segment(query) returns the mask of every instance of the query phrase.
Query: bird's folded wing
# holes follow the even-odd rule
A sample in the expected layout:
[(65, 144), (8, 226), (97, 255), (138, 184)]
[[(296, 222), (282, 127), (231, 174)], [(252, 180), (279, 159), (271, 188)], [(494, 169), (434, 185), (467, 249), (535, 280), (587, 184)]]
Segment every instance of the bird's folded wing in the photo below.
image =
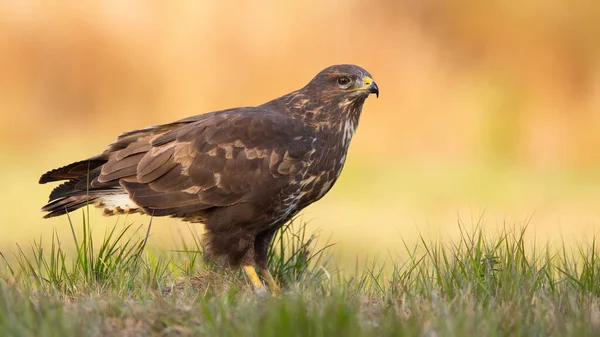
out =
[(95, 183), (102, 184), (117, 180), (128, 192), (136, 204), (159, 215), (180, 215), (191, 214), (208, 208), (232, 205), (262, 193), (268, 194), (290, 181), (290, 177), (305, 167), (312, 148), (312, 135), (288, 117), (263, 111), (256, 108), (243, 108), (247, 111), (224, 112), (156, 134), (131, 133), (125, 137), (136, 137), (134, 141), (128, 140), (125, 146), (115, 146)]

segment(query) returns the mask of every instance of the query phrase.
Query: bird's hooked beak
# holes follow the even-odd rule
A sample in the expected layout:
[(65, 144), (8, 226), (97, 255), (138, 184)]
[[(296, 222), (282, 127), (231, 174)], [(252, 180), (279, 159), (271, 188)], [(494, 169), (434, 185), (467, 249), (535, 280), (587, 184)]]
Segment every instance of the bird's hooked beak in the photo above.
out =
[(365, 76), (363, 80), (363, 85), (360, 89), (364, 90), (369, 93), (373, 93), (376, 94), (377, 99), (379, 95), (379, 89), (375, 81), (369, 76)]

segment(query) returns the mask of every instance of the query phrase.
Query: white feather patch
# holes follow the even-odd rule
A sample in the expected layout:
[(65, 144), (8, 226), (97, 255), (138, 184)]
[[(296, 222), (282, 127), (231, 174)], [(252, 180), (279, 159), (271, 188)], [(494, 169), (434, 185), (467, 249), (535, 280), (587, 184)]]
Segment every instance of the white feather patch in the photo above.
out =
[(140, 207), (132, 200), (130, 199), (128, 194), (124, 193), (125, 194), (116, 194), (103, 196), (96, 204), (97, 207), (104, 208), (105, 215), (122, 214), (134, 213), (138, 211)]

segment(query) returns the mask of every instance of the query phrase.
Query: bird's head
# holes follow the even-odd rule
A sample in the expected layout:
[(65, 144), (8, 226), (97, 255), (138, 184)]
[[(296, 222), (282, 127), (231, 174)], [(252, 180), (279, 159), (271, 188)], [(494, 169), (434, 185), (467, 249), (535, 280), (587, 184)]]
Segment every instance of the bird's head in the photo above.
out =
[(379, 89), (369, 72), (359, 66), (348, 64), (334, 65), (323, 70), (313, 78), (309, 84), (305, 88), (321, 95), (329, 99), (337, 99), (341, 101), (345, 101), (363, 100), (370, 94), (375, 94), (378, 98), (379, 94)]
[(289, 101), (288, 106), (300, 118), (309, 124), (320, 125), (324, 122), (329, 126), (338, 125), (350, 120), (354, 126), (357, 122), (362, 110), (363, 103), (370, 94), (379, 95), (379, 89), (369, 72), (359, 66), (347, 64), (329, 66), (321, 71), (303, 88), (292, 94), (293, 99)]
[(301, 120), (305, 123), (316, 126), (327, 126), (332, 127), (349, 120), (355, 126), (361, 113), (363, 104), (370, 94), (379, 95), (379, 89), (369, 72), (359, 66), (347, 64), (329, 66), (320, 72), (304, 87), (265, 104), (265, 105), (284, 106), (286, 111), (296, 118)]

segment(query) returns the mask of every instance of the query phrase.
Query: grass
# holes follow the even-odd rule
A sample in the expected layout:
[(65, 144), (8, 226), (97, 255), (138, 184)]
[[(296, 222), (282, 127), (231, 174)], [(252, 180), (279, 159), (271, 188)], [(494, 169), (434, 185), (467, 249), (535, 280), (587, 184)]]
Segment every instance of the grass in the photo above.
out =
[(79, 227), (70, 219), (73, 249), (64, 248), (58, 234), (52, 237), (48, 247), (40, 239), (26, 249), (19, 248), (14, 256), (0, 255), (0, 335), (5, 336), (278, 336), (566, 336), (600, 335), (600, 265), (596, 238), (574, 248), (527, 245), (524, 239), (525, 229), (506, 228), (495, 235), (489, 235), (478, 228), (467, 230), (460, 222), (461, 237), (455, 242), (432, 242), (421, 236), (421, 242), (413, 247), (405, 245), (407, 259), (391, 258), (375, 259), (350, 274), (337, 270), (327, 258), (329, 245), (316, 245), (316, 237), (307, 232), (305, 225), (293, 223), (279, 232), (269, 252), (270, 269), (283, 286), (284, 292), (279, 296), (261, 297), (254, 295), (242, 273), (203, 262), (199, 235), (191, 230), (177, 251), (157, 251), (147, 246), (151, 225), (137, 226), (122, 219), (105, 233), (103, 241), (94, 242), (92, 227), (84, 214)]

